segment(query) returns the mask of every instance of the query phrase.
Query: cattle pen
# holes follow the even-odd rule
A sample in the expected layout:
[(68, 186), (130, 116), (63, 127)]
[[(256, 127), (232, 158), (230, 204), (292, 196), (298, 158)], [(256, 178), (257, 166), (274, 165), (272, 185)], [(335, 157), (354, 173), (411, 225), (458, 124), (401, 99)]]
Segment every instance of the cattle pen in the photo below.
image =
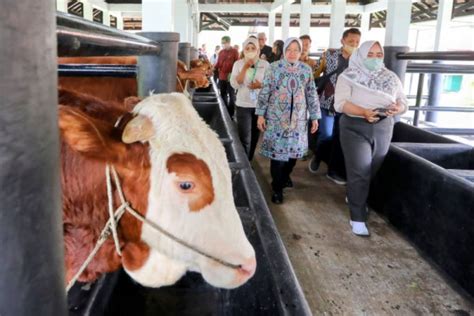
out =
[[(54, 1), (37, 1), (27, 10), (21, 1), (7, 0), (8, 11), (0, 12), (0, 102), (3, 112), (0, 116), (0, 197), (3, 203), (0, 213), (0, 246), (5, 256), (0, 263), (0, 316), (47, 315), (95, 316), (135, 315), (472, 315), (474, 311), (474, 148), (442, 135), (472, 135), (472, 129), (419, 128), (420, 113), (448, 112), (473, 113), (472, 108), (458, 107), (422, 106), (424, 77), (431, 74), (434, 83), (438, 74), (474, 74), (474, 53), (470, 51), (438, 52), (408, 52), (408, 46), (386, 47), (386, 65), (401, 78), (407, 73), (419, 73), (418, 90), (415, 98), (413, 125), (396, 122), (388, 156), (372, 184), (369, 197), (372, 231), (371, 239), (355, 239), (346, 230), (345, 189), (322, 181), (324, 170), (314, 175), (307, 175), (305, 161), (296, 164), (294, 179), (295, 190), (286, 191), (287, 204), (274, 206), (269, 199), (271, 189), (268, 161), (260, 157), (249, 163), (234, 122), (228, 112), (214, 80), (206, 90), (186, 87), (185, 92), (199, 116), (216, 134), (225, 151), (231, 178), (234, 203), (247, 237), (256, 252), (257, 268), (254, 276), (242, 286), (231, 290), (213, 287), (198, 272), (188, 272), (173, 285), (156, 288), (143, 287), (123, 269), (104, 274), (95, 282), (76, 282), (69, 291), (65, 290), (63, 223), (61, 217), (60, 147), (58, 125), (58, 78), (126, 78), (135, 80), (137, 95), (141, 99), (153, 94), (176, 92), (177, 64), (180, 60), (190, 69), (190, 62), (199, 58), (192, 43), (180, 42), (180, 34), (173, 32), (125, 32), (54, 10)], [(94, 57), (99, 56), (136, 56), (136, 65), (100, 64), (58, 64), (58, 57)], [(444, 64), (440, 61), (453, 61), (459, 64)]]

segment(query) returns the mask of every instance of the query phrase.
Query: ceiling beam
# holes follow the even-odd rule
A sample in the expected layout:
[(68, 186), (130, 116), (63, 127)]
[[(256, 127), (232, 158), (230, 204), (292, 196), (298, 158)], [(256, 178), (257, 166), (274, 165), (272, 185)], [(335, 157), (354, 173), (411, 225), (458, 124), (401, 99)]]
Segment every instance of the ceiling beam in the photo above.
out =
[(281, 9), (284, 4), (291, 1), (292, 0), (275, 0), (271, 5), (271, 11), (273, 11)]
[(109, 4), (108, 7), (109, 7), (109, 11), (130, 12), (142, 12), (142, 5), (140, 4)]

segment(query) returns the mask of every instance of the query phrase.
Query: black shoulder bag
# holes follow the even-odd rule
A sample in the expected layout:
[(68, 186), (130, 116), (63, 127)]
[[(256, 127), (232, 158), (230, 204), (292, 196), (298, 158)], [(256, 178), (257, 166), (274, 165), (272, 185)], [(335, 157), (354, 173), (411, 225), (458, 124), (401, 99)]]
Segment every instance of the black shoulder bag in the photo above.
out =
[(317, 88), (317, 92), (319, 96), (323, 92), (326, 85), (329, 81), (332, 75), (336, 74), (337, 72), (338, 76), (345, 68), (345, 66), (343, 63), (339, 63), (338, 67), (333, 71), (329, 73), (314, 79), (315, 80), (315, 84)]

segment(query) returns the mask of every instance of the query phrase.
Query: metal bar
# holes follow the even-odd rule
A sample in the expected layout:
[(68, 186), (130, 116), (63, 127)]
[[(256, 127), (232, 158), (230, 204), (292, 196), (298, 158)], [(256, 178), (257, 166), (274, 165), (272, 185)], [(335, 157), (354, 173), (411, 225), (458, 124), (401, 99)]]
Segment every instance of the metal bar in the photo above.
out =
[(137, 35), (133, 33), (123, 31), (90, 21), (80, 17), (62, 12), (56, 11), (56, 22), (58, 27), (65, 27), (77, 30), (86, 31), (93, 33), (106, 34), (114, 37), (125, 38), (137, 41), (145, 44), (149, 44), (156, 45), (157, 43), (147, 38)]
[(423, 130), (429, 131), (437, 134), (448, 135), (474, 135), (474, 129), (464, 128), (423, 128)]
[(161, 51), (159, 43), (152, 41), (146, 42), (134, 38), (120, 37), (108, 34), (95, 33), (88, 31), (74, 29), (62, 26), (58, 26), (56, 31), (58, 44), (58, 56), (62, 57), (85, 56), (115, 56), (138, 55), (158, 55)]
[[(407, 95), (407, 97), (406, 95), (407, 99), (416, 99), (417, 97), (417, 95)], [(427, 97), (429, 96), (425, 95), (423, 97), (422, 95), (422, 100), (426, 100), (429, 98)]]
[(470, 113), (474, 112), (474, 107), (452, 107), (432, 106), (411, 106), (410, 105), (409, 110), (417, 111), (432, 112), (436, 112), (440, 111), (441, 112), (466, 112)]
[(408, 73), (435, 73), (458, 74), (474, 74), (474, 65), (470, 65), (448, 64), (443, 64), (421, 63), (408, 63), (407, 70)]
[(474, 61), (474, 51), (443, 51), (439, 52), (413, 52), (401, 53), (397, 54), (397, 58), (403, 60), (438, 60), (461, 61)]
[(132, 78), (137, 76), (138, 70), (136, 65), (115, 65), (93, 64), (58, 64), (58, 75), (61, 76), (86, 77), (113, 77)]
[[(422, 98), (423, 90), (424, 79), (425, 75), (424, 73), (420, 73), (419, 76), (417, 91), (416, 100), (416, 104), (415, 108), (420, 108)], [(419, 110), (415, 110), (414, 117), (413, 125), (416, 126), (418, 126), (419, 120)]]

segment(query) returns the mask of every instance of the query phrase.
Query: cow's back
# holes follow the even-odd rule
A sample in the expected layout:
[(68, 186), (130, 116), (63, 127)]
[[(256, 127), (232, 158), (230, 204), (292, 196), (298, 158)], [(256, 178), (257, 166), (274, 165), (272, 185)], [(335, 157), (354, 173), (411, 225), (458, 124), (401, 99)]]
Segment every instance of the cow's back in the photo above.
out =
[[(103, 100), (109, 101), (122, 102), (125, 98), (138, 95), (136, 78), (99, 77), (67, 77), (63, 76), (58, 78), (59, 86), (66, 89), (95, 96)], [(105, 64), (128, 65), (137, 65), (137, 58), (132, 56), (128, 57), (122, 56), (113, 57), (107, 56), (102, 57), (62, 57), (58, 59), (58, 64)]]

